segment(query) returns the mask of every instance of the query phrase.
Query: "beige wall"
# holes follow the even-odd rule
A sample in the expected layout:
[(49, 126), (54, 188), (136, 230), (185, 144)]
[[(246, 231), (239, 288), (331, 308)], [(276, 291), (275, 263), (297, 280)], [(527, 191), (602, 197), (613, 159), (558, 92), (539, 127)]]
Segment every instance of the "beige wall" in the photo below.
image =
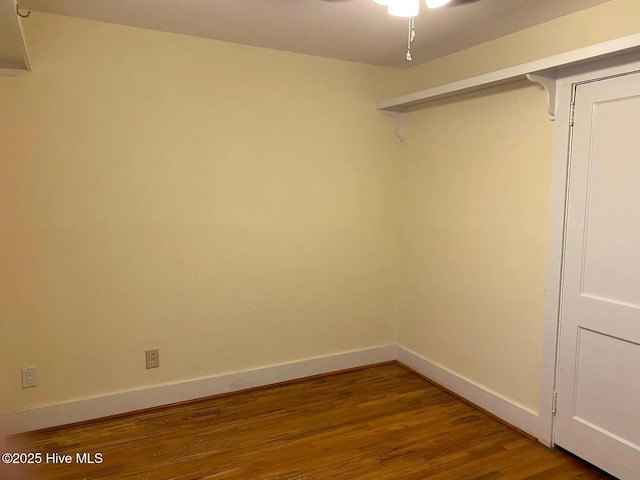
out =
[[(407, 116), (407, 137), (403, 152), (403, 162), (400, 306), (398, 342), (430, 360), (537, 413), (538, 409), (546, 259), (547, 253), (553, 123), (547, 120), (545, 93), (525, 81), (415, 108)], [(634, 33), (640, 32), (640, 2), (635, 0), (612, 1), (410, 69), (406, 79), (409, 92), (522, 63)]]
[[(546, 118), (545, 94), (525, 81), (413, 109), (408, 116), (406, 143), (396, 142), (389, 119), (376, 114), (374, 104), (383, 99), (640, 31), (640, 4), (635, 0), (613, 1), (402, 72), (381, 68), (35, 13), (25, 25), (34, 71), (20, 78), (0, 78), (0, 384), (9, 389), (0, 396), (0, 412), (263, 366), (395, 342), (399, 344), (529, 409), (537, 411), (553, 126)], [(19, 368), (33, 365), (40, 368), (40, 387), (21, 391)], [(143, 350), (159, 346), (163, 367), (149, 371), (143, 369)]]
[[(19, 78), (0, 78), (0, 319), (0, 384), (9, 389), (0, 396), (0, 412), (382, 345), (395, 343), (398, 214), (397, 209), (400, 148), (388, 119), (375, 112), (375, 101), (402, 93), (402, 74), (394, 70), (37, 13), (24, 23), (34, 71)], [(40, 386), (26, 390), (20, 389), (20, 367), (39, 366)], [(144, 370), (144, 349), (160, 347), (161, 369)]]
[(403, 208), (401, 244), (400, 310), (398, 332), (399, 343), (431, 361), (532, 410), (537, 411), (541, 355), (542, 325), (548, 222), (553, 124), (547, 120), (544, 95), (525, 81), (410, 112), (403, 164)]

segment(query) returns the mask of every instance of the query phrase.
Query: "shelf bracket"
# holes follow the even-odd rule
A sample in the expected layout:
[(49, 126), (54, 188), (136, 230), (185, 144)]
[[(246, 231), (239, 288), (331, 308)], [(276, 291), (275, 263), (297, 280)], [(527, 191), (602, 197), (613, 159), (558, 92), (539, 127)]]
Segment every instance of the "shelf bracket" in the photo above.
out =
[(379, 110), (380, 114), (390, 117), (393, 121), (395, 133), (401, 142), (405, 139), (405, 111), (387, 110)]
[(532, 82), (540, 85), (547, 93), (547, 107), (549, 114), (549, 118), (551, 121), (555, 121), (556, 109), (556, 77), (555, 72), (539, 72), (526, 74), (527, 79)]

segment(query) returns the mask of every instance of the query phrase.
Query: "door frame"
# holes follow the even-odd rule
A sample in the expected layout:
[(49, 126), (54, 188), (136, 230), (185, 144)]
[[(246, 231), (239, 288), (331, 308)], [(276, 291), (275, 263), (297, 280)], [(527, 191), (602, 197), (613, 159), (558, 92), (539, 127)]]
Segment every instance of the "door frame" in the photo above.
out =
[(572, 132), (570, 127), (571, 105), (575, 88), (578, 84), (629, 73), (640, 70), (640, 53), (633, 53), (564, 69), (557, 71), (555, 84), (556, 102), (556, 111), (552, 166), (551, 200), (544, 312), (542, 372), (541, 378), (538, 431), (538, 441), (549, 447), (554, 447), (555, 422), (554, 403), (556, 385), (558, 346), (562, 285), (562, 272), (564, 249), (570, 145)]

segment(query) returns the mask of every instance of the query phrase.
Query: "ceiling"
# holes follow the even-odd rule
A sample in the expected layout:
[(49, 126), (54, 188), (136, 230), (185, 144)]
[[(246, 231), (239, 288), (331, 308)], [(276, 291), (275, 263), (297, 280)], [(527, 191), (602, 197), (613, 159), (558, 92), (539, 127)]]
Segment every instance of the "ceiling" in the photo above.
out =
[(482, 43), (549, 20), (608, 1), (604, 0), (454, 0), (450, 6), (435, 10), (428, 9), (421, 0), (421, 12), (416, 21), (417, 38), (412, 48), (413, 62), (409, 64), (405, 59), (408, 20), (389, 16), (384, 8), (369, 0), (20, 0), (20, 8), (178, 33), (244, 44), (397, 68), (405, 68)]

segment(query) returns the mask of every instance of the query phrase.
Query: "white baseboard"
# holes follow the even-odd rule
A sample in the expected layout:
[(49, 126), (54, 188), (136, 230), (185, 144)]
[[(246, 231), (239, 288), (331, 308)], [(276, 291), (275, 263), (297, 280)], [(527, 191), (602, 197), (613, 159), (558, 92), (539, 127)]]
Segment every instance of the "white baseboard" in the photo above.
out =
[(505, 398), (443, 367), (428, 361), (416, 353), (398, 345), (396, 353), (397, 361), (452, 391), (476, 405), (523, 431), (537, 438), (538, 434), (538, 415), (532, 411)]
[(236, 372), (195, 380), (158, 386), (69, 402), (16, 411), (3, 414), (2, 422), (8, 434), (19, 433), (70, 424), (165, 405), (226, 393), (283, 382), (346, 369), (395, 360), (396, 345), (387, 345), (378, 347), (310, 359), (251, 370)]
[(363, 350), (354, 351), (244, 371), (229, 373), (211, 377), (101, 396), (6, 413), (1, 415), (5, 433), (13, 434), (70, 424), (186, 401), (328, 373), (367, 365), (396, 360), (523, 431), (537, 437), (538, 421), (537, 414), (481, 386), (423, 358), (414, 352), (397, 345), (387, 345)]

